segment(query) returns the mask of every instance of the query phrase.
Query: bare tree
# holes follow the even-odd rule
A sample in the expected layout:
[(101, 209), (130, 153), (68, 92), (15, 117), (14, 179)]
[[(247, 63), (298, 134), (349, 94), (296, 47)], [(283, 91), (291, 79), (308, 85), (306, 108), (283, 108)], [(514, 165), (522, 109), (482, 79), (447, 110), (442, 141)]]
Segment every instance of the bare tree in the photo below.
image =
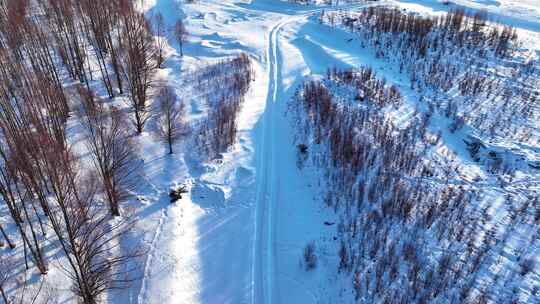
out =
[(81, 116), (81, 120), (87, 132), (87, 144), (94, 160), (94, 164), (101, 178), (110, 208), (111, 214), (115, 216), (120, 216), (120, 210), (119, 205), (128, 198), (130, 190), (133, 190), (136, 185), (136, 178), (138, 166), (137, 158), (134, 152), (135, 150), (128, 136), (127, 128), (125, 128), (126, 120), (122, 112), (115, 108), (108, 111), (104, 107), (103, 102), (99, 100), (90, 92), (81, 87), (79, 92), (82, 98)]
[(184, 120), (185, 111), (185, 107), (182, 102), (178, 102), (178, 98), (171, 86), (165, 86), (160, 91), (158, 97), (160, 104), (159, 119), (158, 117), (159, 135), (168, 145), (170, 154), (173, 154), (173, 146), (181, 137), (186, 132), (186, 128)]
[[(119, 20), (121, 20), (121, 14), (133, 10), (133, 5), (131, 1), (121, 1), (121, 2), (105, 0), (94, 0), (100, 3), (100, 10), (101, 15), (105, 20), (106, 24), (108, 24), (108, 30), (104, 32), (107, 47), (109, 51), (111, 60), (111, 64), (115, 73), (119, 91), (120, 94), (123, 94), (124, 88), (122, 76), (123, 74), (123, 67), (121, 63), (120, 50), (123, 46), (121, 31), (121, 27), (119, 24)], [(117, 33), (114, 33), (114, 29), (116, 29)]]
[(156, 59), (158, 68), (162, 68), (162, 65), (165, 59), (164, 56), (164, 51), (166, 43), (166, 33), (163, 15), (158, 12), (155, 16), (154, 29), (154, 33), (156, 41), (157, 55)]
[(70, 0), (62, 0), (58, 1), (48, 0), (39, 2), (46, 20), (48, 27), (54, 38), (58, 48), (58, 52), (69, 73), (72, 78), (77, 79), (88, 84), (89, 78), (91, 78), (90, 70), (88, 66), (87, 55), (87, 46), (83, 38), (79, 33), (80, 26), (78, 18), (76, 18), (74, 2)]
[(184, 44), (187, 40), (189, 34), (185, 26), (183, 21), (180, 19), (178, 19), (175, 24), (173, 30), (175, 39), (178, 44), (180, 48), (180, 54), (183, 58), (183, 48)]
[(139, 250), (124, 252), (119, 247), (119, 242), (123, 235), (130, 230), (134, 222), (125, 218), (118, 221), (111, 221), (111, 217), (102, 211), (102, 207), (95, 198), (97, 182), (92, 176), (80, 179), (74, 176), (77, 180), (73, 185), (78, 189), (74, 191), (73, 201), (65, 208), (61, 206), (62, 218), (67, 214), (71, 215), (69, 219), (64, 219), (64, 226), (63, 235), (59, 237), (67, 243), (63, 247), (70, 262), (70, 267), (66, 268), (68, 274), (74, 284), (73, 289), (74, 293), (80, 297), (84, 304), (96, 304), (101, 302), (101, 296), (111, 289), (125, 288), (131, 281), (131, 272), (135, 269), (128, 266), (139, 254)]
[(131, 106), (134, 116), (133, 120), (137, 133), (141, 134), (150, 116), (148, 104), (149, 98), (149, 92), (153, 85), (153, 78), (156, 67), (155, 62), (155, 57), (156, 53), (154, 41), (149, 29), (149, 24), (144, 15), (134, 12), (129, 12), (123, 15), (123, 22), (124, 26), (123, 31), (125, 46), (123, 57), (125, 67), (124, 72), (130, 93), (130, 98)]
[(96, 200), (97, 182), (91, 175), (87, 178), (81, 175), (78, 166), (70, 153), (51, 143), (50, 155), (46, 159), (50, 164), (47, 171), (52, 187), (52, 198), (51, 203), (53, 207), (50, 216), (51, 225), (56, 235), (61, 248), (65, 255), (67, 262), (67, 266), (63, 266), (73, 282), (73, 291), (86, 304), (98, 304), (102, 294), (124, 280), (122, 273), (121, 265), (126, 263), (130, 258), (114, 250), (121, 234), (125, 231), (119, 221), (109, 221), (110, 216), (103, 212), (100, 203)]
[(102, 78), (103, 83), (110, 98), (114, 98), (114, 89), (111, 74), (109, 71), (107, 58), (111, 50), (107, 42), (107, 36), (112, 30), (113, 25), (110, 23), (110, 19), (106, 18), (106, 13), (109, 9), (110, 4), (105, 3), (109, 1), (97, 0), (83, 0), (76, 2), (78, 15), (79, 13), (79, 18), (84, 26), (81, 26), (89, 43), (92, 45)]
[(10, 303), (8, 299), (7, 295), (4, 289), (4, 286), (9, 276), (9, 268), (10, 270), (8, 263), (2, 255), (0, 255), (0, 295), (2, 298), (5, 304), (9, 304)]
[(15, 248), (15, 244), (11, 241), (8, 235), (4, 229), (1, 223), (0, 226), (0, 231), (2, 234), (8, 245), (11, 249), (13, 249)]

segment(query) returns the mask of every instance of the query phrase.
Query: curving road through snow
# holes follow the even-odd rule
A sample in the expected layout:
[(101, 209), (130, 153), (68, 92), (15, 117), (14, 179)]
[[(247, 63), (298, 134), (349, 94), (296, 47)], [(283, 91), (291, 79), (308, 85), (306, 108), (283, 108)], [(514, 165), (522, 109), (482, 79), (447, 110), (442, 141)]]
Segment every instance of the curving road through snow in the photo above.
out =
[[(149, 157), (148, 174), (164, 192), (171, 181), (158, 167), (173, 166), (181, 171), (176, 180), (180, 183), (192, 181), (192, 193), (180, 204), (152, 214), (145, 228), (150, 232), (145, 242), (150, 249), (139, 291), (132, 303), (246, 303), (259, 304), (282, 303), (317, 303), (336, 294), (324, 289), (332, 275), (325, 272), (326, 267), (334, 272), (333, 257), (321, 258), (321, 270), (307, 275), (299, 264), (303, 249), (307, 242), (329, 234), (320, 231), (322, 221), (331, 216), (313, 206), (313, 180), (307, 178), (297, 169), (292, 134), (285, 114), (287, 101), (292, 97), (296, 88), (311, 71), (302, 51), (290, 44), (297, 27), (309, 21), (309, 17), (322, 9), (283, 4), (278, 1), (253, 0), (250, 4), (239, 4), (235, 1), (209, 1), (183, 6), (181, 14), (185, 16), (193, 35), (185, 50), (187, 55), (180, 61), (174, 57), (166, 62), (162, 77), (177, 87), (181, 98), (192, 104), (199, 102), (194, 94), (181, 95), (185, 88), (183, 66), (194, 66), (242, 51), (250, 54), (256, 61), (257, 78), (242, 110), (239, 121), (239, 144), (229, 153), (225, 153), (222, 165), (209, 165), (203, 169), (186, 155), (177, 154), (178, 161), (172, 163), (158, 157), (153, 166)], [(175, 22), (177, 0), (155, 0), (152, 10), (164, 13), (167, 23)], [(199, 116), (198, 108), (190, 114)]]

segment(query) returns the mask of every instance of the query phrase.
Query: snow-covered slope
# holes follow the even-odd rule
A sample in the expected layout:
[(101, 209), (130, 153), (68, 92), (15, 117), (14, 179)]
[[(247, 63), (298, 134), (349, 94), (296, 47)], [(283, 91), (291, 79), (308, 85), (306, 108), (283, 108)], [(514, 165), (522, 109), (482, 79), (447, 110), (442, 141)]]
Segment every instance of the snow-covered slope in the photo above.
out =
[[(485, 9), (491, 20), (516, 27), (523, 44), (519, 49), (520, 58), (511, 58), (504, 63), (511, 66), (527, 56), (537, 64), (540, 59), (540, 2), (533, 0), (457, 0), (447, 5), (438, 0), (370, 1), (333, 1), (337, 6), (319, 0), (313, 5), (302, 5), (280, 0), (137, 0), (138, 8), (149, 18), (161, 13), (168, 29), (181, 17), (190, 33), (182, 57), (173, 37), (167, 37), (166, 60), (157, 75), (158, 82), (171, 85), (186, 106), (187, 120), (195, 132), (175, 146), (177, 153), (168, 155), (164, 145), (156, 139), (156, 121), (150, 120), (147, 130), (133, 138), (141, 164), (140, 184), (129, 203), (129, 213), (137, 220), (133, 230), (122, 239), (124, 246), (144, 249), (136, 276), (129, 288), (112, 291), (106, 298), (107, 303), (253, 303), (382, 303), (407, 292), (408, 263), (402, 262), (391, 272), (375, 275), (393, 264), (374, 248), (382, 230), (385, 242), (380, 252), (395, 251), (399, 261), (402, 248), (414, 248), (422, 267), (418, 281), (424, 292), (430, 280), (436, 283), (439, 265), (469, 248), (482, 248), (481, 243), (493, 245), (477, 268), (478, 276), (467, 276), (468, 281), (453, 285), (443, 297), (423, 298), (427, 302), (460, 302), (459, 289), (466, 285), (472, 289), (470, 301), (533, 303), (540, 302), (540, 252), (538, 232), (540, 172), (534, 166), (540, 163), (538, 128), (539, 104), (534, 105), (530, 120), (525, 123), (509, 119), (519, 131), (531, 133), (527, 141), (517, 140), (512, 134), (491, 139), (466, 124), (456, 132), (448, 131), (454, 121), (439, 110), (432, 112), (428, 100), (450, 98), (419, 87), (412, 88), (411, 74), (400, 72), (398, 59), (379, 53), (386, 48), (371, 44), (335, 18), (331, 22), (323, 17), (379, 6), (398, 6), (408, 12), (425, 16), (441, 16), (455, 7), (464, 7), (474, 12)], [(360, 104), (357, 88), (342, 79), (329, 77), (329, 69), (358, 69), (363, 66), (370, 66), (387, 89), (392, 86), (401, 93), (398, 103), (371, 108), (381, 113), (372, 123), (392, 125), (392, 136), (405, 138), (413, 144), (418, 140), (415, 125), (425, 123), (426, 113), (432, 113), (413, 154), (418, 163), (429, 164), (429, 177), (400, 172), (408, 182), (415, 179), (425, 195), (443, 202), (443, 194), (455, 191), (474, 198), (462, 218), (474, 222), (475, 228), (462, 230), (474, 236), (468, 245), (453, 241), (447, 234), (436, 235), (435, 228), (415, 228), (427, 206), (417, 206), (410, 222), (384, 218), (374, 199), (372, 207), (357, 208), (350, 194), (359, 191), (357, 182), (331, 180), (341, 172), (331, 161), (331, 134), (315, 134), (306, 122), (315, 115), (300, 108), (303, 85), (312, 81), (324, 83), (338, 106)], [(200, 73), (240, 53), (249, 55), (255, 75), (238, 114), (236, 144), (211, 160), (199, 146), (198, 138), (215, 99), (228, 84), (207, 80)], [(69, 304), (74, 301), (61, 267), (53, 264), (44, 282), (52, 297)], [(505, 157), (515, 170), (515, 176), (490, 171), (490, 158), (494, 155)], [(170, 189), (185, 185), (189, 193), (172, 205), (168, 196)], [(385, 180), (373, 178), (377, 173), (367, 170), (354, 176), (368, 185)], [(383, 135), (353, 130), (363, 144)], [(71, 127), (73, 142), (83, 141), (74, 118)], [(23, 268), (22, 248), (8, 254)], [(474, 157), (464, 140), (471, 141), (473, 134), (478, 142)], [(489, 100), (482, 104), (487, 115), (499, 107), (498, 102), (488, 108)], [(489, 66), (495, 75), (503, 64), (493, 59)], [(444, 227), (446, 218), (439, 216), (432, 226)], [(123, 96), (110, 103), (125, 108)], [(522, 276), (524, 261), (532, 261), (526, 274)], [(502, 73), (501, 81), (512, 82), (511, 75)], [(99, 95), (106, 95), (97, 81), (94, 86)], [(35, 275), (30, 287), (39, 289), (39, 281)], [(14, 293), (22, 285), (13, 283), (8, 290)], [(391, 158), (390, 154), (381, 152), (372, 157)], [(77, 148), (82, 156), (87, 149), (81, 143)], [(375, 292), (388, 289), (386, 299)], [(464, 104), (459, 113), (473, 111)], [(0, 223), (8, 213), (0, 209)], [(355, 185), (341, 190), (338, 184)], [(419, 298), (410, 298), (407, 303), (420, 302)], [(457, 213), (446, 212), (449, 219)], [(306, 155), (298, 145), (305, 145)], [(494, 130), (502, 125), (493, 122)]]
[[(241, 277), (243, 272), (250, 271), (252, 278), (251, 296), (243, 299), (255, 303), (275, 303), (300, 302), (319, 303), (352, 301), (353, 294), (347, 277), (337, 274), (339, 243), (335, 241), (336, 228), (323, 223), (333, 224), (339, 221), (331, 209), (325, 207), (319, 196), (324, 193), (318, 171), (311, 167), (305, 168), (301, 171), (297, 168), (297, 148), (293, 145), (296, 132), (288, 117), (282, 115), (286, 112), (286, 102), (290, 100), (305, 77), (315, 74), (324, 75), (329, 67), (336, 66), (344, 68), (355, 67), (365, 64), (372, 66), (387, 79), (404, 89), (407, 102), (412, 108), (402, 108), (395, 116), (405, 120), (414, 108), (413, 92), (407, 91), (408, 79), (388, 67), (386, 63), (350, 41), (354, 37), (341, 31), (319, 26), (316, 20), (309, 17), (319, 9), (290, 6), (273, 5), (260, 1), (240, 6), (245, 13), (259, 22), (271, 17), (266, 29), (246, 36), (255, 37), (265, 36), (266, 40), (240, 40), (248, 32), (244, 25), (250, 21), (232, 23), (221, 13), (222, 5), (210, 6), (215, 14), (210, 15), (210, 20), (220, 20), (218, 24), (204, 23), (204, 29), (218, 29), (211, 39), (221, 38), (223, 32), (242, 42), (240, 49), (253, 51), (263, 59), (264, 76), (269, 89), (263, 89), (266, 95), (266, 107), (256, 128), (254, 150), (258, 156), (252, 165), (256, 172), (253, 212), (254, 230), (252, 264), (245, 262), (245, 268), (238, 268), (234, 276)], [(318, 268), (313, 272), (306, 272), (303, 265), (302, 256), (305, 246), (312, 242), (317, 246)], [(422, 2), (403, 6), (410, 10), (433, 14), (447, 7), (434, 2), (432, 6)], [(222, 282), (228, 282), (231, 278), (225, 271)], [(201, 289), (211, 288), (202, 281)], [(215, 259), (230, 257), (219, 254)], [(452, 143), (452, 134), (445, 139)], [(226, 239), (229, 234), (219, 234)], [(210, 4), (202, 4), (206, 10)], [(204, 21), (208, 15), (202, 13)], [(512, 18), (509, 23), (516, 25)], [(229, 4), (221, 4), (229, 9)], [(263, 11), (271, 9), (270, 14)], [(238, 30), (232, 35), (233, 28)], [(194, 5), (195, 10), (201, 5)]]

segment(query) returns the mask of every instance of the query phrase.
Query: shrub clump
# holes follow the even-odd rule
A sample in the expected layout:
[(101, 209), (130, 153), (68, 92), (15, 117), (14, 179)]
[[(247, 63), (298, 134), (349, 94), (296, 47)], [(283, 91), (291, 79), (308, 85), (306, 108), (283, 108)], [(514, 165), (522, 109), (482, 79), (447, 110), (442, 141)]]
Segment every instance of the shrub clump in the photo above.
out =
[(317, 265), (317, 257), (315, 253), (315, 244), (313, 243), (309, 243), (304, 249), (303, 258), (304, 260), (305, 270), (308, 271), (315, 269)]

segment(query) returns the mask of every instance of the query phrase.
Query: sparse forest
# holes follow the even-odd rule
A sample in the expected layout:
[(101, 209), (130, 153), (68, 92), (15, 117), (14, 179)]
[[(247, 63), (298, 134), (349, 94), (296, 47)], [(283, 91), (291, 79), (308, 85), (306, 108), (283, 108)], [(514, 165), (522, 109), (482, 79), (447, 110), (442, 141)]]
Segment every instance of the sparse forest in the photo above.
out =
[(245, 95), (249, 89), (254, 76), (249, 57), (245, 54), (242, 54), (237, 57), (211, 65), (198, 72), (197, 87), (204, 92), (204, 88), (220, 87), (219, 92), (208, 91), (206, 97), (210, 110), (207, 120), (201, 123), (200, 135), (197, 139), (201, 148), (210, 158), (214, 158), (224, 152), (234, 144), (237, 136), (237, 118), (242, 105), (245, 99)]
[[(296, 143), (308, 146), (311, 164), (323, 171), (323, 201), (341, 218), (337, 228), (340, 242), (338, 271), (349, 277), (359, 303), (427, 303), (433, 301), (459, 303), (480, 301), (490, 295), (496, 302), (508, 298), (518, 301), (523, 296), (518, 290), (522, 289), (530, 300), (534, 299), (534, 291), (523, 284), (531, 269), (520, 272), (491, 273), (490, 268), (519, 269), (521, 261), (529, 259), (538, 243), (537, 203), (526, 188), (504, 198), (504, 204), (508, 209), (508, 221), (503, 225), (497, 222), (489, 229), (494, 193), (479, 184), (462, 182), (456, 174), (459, 168), (437, 162), (432, 150), (439, 144), (440, 137), (428, 131), (429, 121), (425, 114), (417, 113), (406, 127), (397, 128), (391, 118), (384, 114), (388, 108), (397, 107), (402, 102), (398, 88), (387, 85), (368, 67), (357, 70), (330, 70), (324, 80), (307, 82), (288, 107), (298, 133)], [(494, 260), (511, 242), (520, 237), (529, 238), (513, 261)], [(503, 286), (515, 286), (497, 294), (499, 299), (491, 289)], [(516, 236), (525, 226), (534, 226), (533, 231), (523, 231), (521, 236)]]
[[(352, 32), (359, 37), (352, 42), (372, 49), (378, 60), (395, 64), (398, 71), (410, 79), (410, 90), (419, 96), (425, 108), (417, 107), (407, 120), (396, 123), (395, 113), (405, 108), (400, 89), (381, 78), (369, 67), (345, 70), (331, 68), (324, 79), (307, 81), (288, 105), (296, 131), (296, 143), (309, 157), (309, 163), (321, 172), (323, 202), (340, 218), (337, 229), (339, 262), (336, 270), (347, 277), (359, 303), (496, 303), (502, 302), (527, 303), (536, 301), (538, 295), (530, 265), (538, 247), (538, 199), (533, 184), (510, 184), (516, 174), (535, 171), (534, 160), (516, 156), (501, 146), (509, 140), (531, 145), (538, 140), (537, 118), (538, 96), (533, 84), (538, 78), (538, 63), (520, 56), (519, 38), (514, 28), (490, 23), (485, 12), (470, 14), (460, 9), (436, 18), (409, 13), (397, 8), (372, 7), (355, 12), (321, 12), (319, 22)], [(465, 177), (461, 156), (442, 148), (445, 143), (441, 131), (433, 131), (439, 117), (449, 118), (447, 133), (462, 139), (469, 155), (489, 174), (495, 175), (499, 185), (492, 189), (479, 179), (471, 180)], [(509, 250), (514, 242), (520, 242), (520, 249)], [(499, 257), (509, 254), (507, 260)]]
[(474, 127), (481, 135), (495, 141), (499, 137), (531, 143), (539, 136), (534, 130), (534, 122), (539, 119), (537, 110), (540, 102), (540, 93), (534, 84), (540, 76), (537, 61), (523, 53), (516, 30), (510, 26), (504, 26), (490, 22), (485, 12), (470, 14), (463, 9), (459, 9), (437, 18), (408, 13), (396, 8), (378, 7), (371, 7), (357, 12), (332, 12), (319, 14), (321, 22), (333, 26), (340, 26), (359, 35), (361, 46), (373, 48), (377, 57), (399, 65), (399, 72), (410, 76), (410, 88), (424, 95), (424, 101), (432, 108), (444, 112), (446, 116), (454, 120), (454, 131), (461, 129), (465, 125)]

